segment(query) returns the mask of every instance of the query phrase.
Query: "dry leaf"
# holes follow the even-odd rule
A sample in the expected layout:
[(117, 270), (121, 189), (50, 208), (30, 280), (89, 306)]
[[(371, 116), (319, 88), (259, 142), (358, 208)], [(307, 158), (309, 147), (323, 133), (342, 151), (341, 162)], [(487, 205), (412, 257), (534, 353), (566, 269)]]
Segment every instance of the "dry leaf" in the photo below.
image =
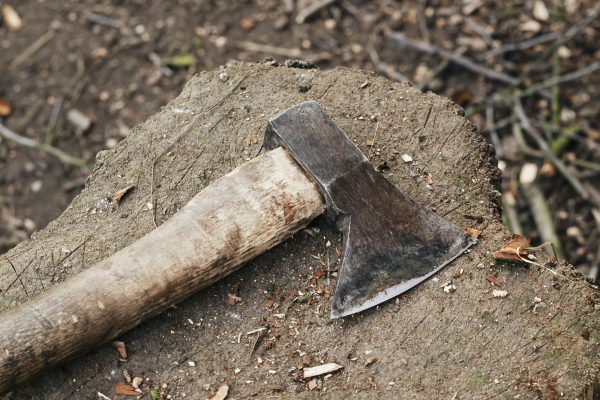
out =
[(12, 106), (7, 100), (0, 98), (0, 117), (8, 117), (12, 112), (13, 111)]
[(324, 270), (320, 269), (319, 269), (315, 271), (309, 279), (309, 281), (312, 285), (316, 285), (319, 279), (323, 278), (326, 274)]
[(512, 239), (503, 247), (498, 251), (491, 254), (496, 259), (505, 259), (509, 260), (522, 261), (522, 258), (528, 256), (528, 247), (530, 243), (530, 239), (520, 235), (514, 235)]
[(230, 387), (226, 384), (222, 384), (224, 385), (221, 385), (213, 397), (212, 397), (208, 400), (223, 400), (227, 397), (229, 388)]
[(469, 227), (464, 227), (464, 230), (470, 235), (475, 238), (477, 238), (480, 236), (481, 232), (482, 231)]
[(127, 353), (125, 343), (121, 341), (116, 341), (116, 340), (112, 342), (113, 349), (114, 347), (118, 352), (121, 359), (127, 359)]
[(488, 275), (487, 277), (486, 275), (486, 280), (492, 284), (496, 286), (502, 286), (503, 282), (493, 275)]
[(115, 389), (115, 393), (119, 395), (134, 396), (140, 396), (144, 394), (137, 391), (130, 385), (126, 383), (122, 382), (118, 382), (116, 385)]
[(10, 5), (6, 3), (2, 5), (2, 18), (9, 31), (14, 32), (22, 28), (23, 24), (21, 19), (14, 8)]
[(367, 139), (366, 142), (366, 146), (370, 147), (374, 146), (374, 139)]
[(113, 203), (117, 205), (119, 205), (124, 196), (131, 190), (136, 187), (134, 186), (136, 185), (128, 185), (128, 186), (113, 193), (112, 198)]

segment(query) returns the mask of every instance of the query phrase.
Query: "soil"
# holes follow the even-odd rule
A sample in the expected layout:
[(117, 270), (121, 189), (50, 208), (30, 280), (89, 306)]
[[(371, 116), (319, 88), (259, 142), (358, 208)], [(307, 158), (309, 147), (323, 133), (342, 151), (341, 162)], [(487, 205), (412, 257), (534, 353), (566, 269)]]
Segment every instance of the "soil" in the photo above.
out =
[[(443, 62), (441, 58), (406, 49), (383, 37), (385, 28), (404, 32), (409, 37), (422, 39), (453, 51), (463, 45), (467, 56), (474, 58), (481, 52), (481, 42), (489, 49), (504, 43), (516, 43), (541, 34), (566, 29), (581, 21), (596, 3), (586, 0), (550, 6), (552, 16), (535, 32), (523, 31), (519, 25), (533, 19), (533, 2), (482, 3), (472, 12), (448, 2), (335, 1), (298, 24), (294, 19), (305, 2), (250, 1), (242, 2), (204, 1), (153, 2), (140, 0), (131, 3), (82, 1), (75, 3), (23, 1), (13, 4), (25, 24), (19, 32), (8, 32), (4, 23), (0, 28), (0, 99), (7, 99), (15, 111), (1, 122), (21, 134), (52, 145), (88, 162), (96, 162), (96, 152), (115, 147), (139, 125), (177, 95), (188, 80), (202, 70), (211, 70), (231, 60), (259, 61), (271, 56), (283, 64), (286, 58), (308, 58), (324, 70), (338, 65), (383, 72), (382, 62), (416, 82), (421, 87), (446, 96), (466, 108), (479, 106), (505, 87), (451, 64), (431, 75)], [(82, 188), (91, 171), (65, 164), (48, 154), (0, 139), (0, 253), (11, 248), (60, 215)], [(600, 224), (594, 216), (595, 203), (580, 198), (557, 172), (550, 168), (538, 178), (552, 211), (557, 233), (568, 260), (584, 270), (600, 263)], [(600, 84), (595, 73), (561, 86), (560, 96), (561, 126), (581, 126), (568, 140), (561, 156), (568, 162), (574, 159), (597, 163), (599, 159), (600, 122), (598, 116)], [(542, 239), (516, 181), (521, 165), (532, 161), (542, 165), (540, 159), (525, 155), (515, 141), (510, 126), (491, 130), (495, 123), (511, 116), (511, 107), (496, 106), (493, 120), (483, 109), (468, 115), (485, 137), (495, 144), (504, 167), (503, 191), (514, 194), (523, 232), (538, 242)], [(508, 53), (485, 61), (484, 65), (525, 78), (522, 87), (552, 77), (552, 56), (556, 42), (548, 42), (524, 51)], [(563, 73), (598, 61), (599, 18), (582, 27), (581, 33), (564, 43), (570, 54), (560, 59)], [(545, 93), (524, 99), (524, 106), (539, 125), (553, 118), (551, 98)], [(67, 120), (67, 113), (74, 108), (92, 119), (92, 127), (80, 132)], [(110, 241), (122, 234), (122, 226), (109, 233), (95, 260), (110, 254), (120, 246)], [(40, 37), (51, 38), (16, 67), (9, 65)], [(55, 283), (90, 262), (59, 267), (48, 280)], [(599, 175), (592, 169), (580, 171), (585, 183), (597, 188)], [(189, 186), (173, 207), (181, 206), (189, 195), (206, 183), (203, 179)], [(50, 252), (53, 265), (74, 250)], [(269, 44), (276, 49), (250, 50), (252, 43)], [(35, 393), (35, 386), (28, 393), (44, 399), (47, 393)], [(335, 233), (321, 227), (335, 244)], [(311, 94), (312, 87), (303, 81), (301, 88)], [(78, 390), (81, 379), (65, 390)], [(536, 388), (553, 386), (528, 382)], [(379, 64), (370, 51), (371, 46), (380, 60)], [(155, 341), (151, 344), (164, 347), (165, 342)], [(259, 270), (248, 272), (248, 281)], [(106, 206), (89, 203), (91, 209)], [(85, 396), (93, 396), (92, 390), (86, 389)], [(67, 366), (65, 379), (73, 372)], [(105, 351), (104, 359), (113, 361)], [(151, 228), (146, 224), (138, 232)], [(365, 149), (373, 155), (376, 149)]]
[[(143, 377), (142, 391), (156, 390), (164, 398), (207, 398), (225, 383), (230, 386), (230, 398), (272, 397), (293, 398), (429, 398), (552, 397), (561, 392), (572, 398), (584, 392), (598, 371), (598, 320), (594, 317), (600, 297), (575, 270), (563, 265), (557, 276), (545, 270), (495, 262), (490, 256), (509, 236), (500, 219), (499, 173), (491, 149), (454, 103), (432, 94), (423, 94), (408, 84), (394, 84), (373, 74), (342, 69), (323, 71), (249, 64), (233, 64), (192, 78), (179, 97), (168, 104), (110, 152), (101, 152), (84, 190), (55, 222), (12, 250), (0, 262), (0, 283), (9, 288), (2, 296), (2, 309), (13, 308), (29, 297), (109, 256), (154, 228), (153, 219), (162, 224), (208, 183), (259, 152), (267, 116), (306, 99), (317, 99), (375, 165), (387, 165), (385, 175), (407, 195), (459, 225), (482, 231), (478, 245), (428, 282), (392, 301), (351, 318), (330, 321), (328, 309), (336, 278), (327, 274), (337, 271), (342, 244), (339, 234), (323, 217), (291, 239), (253, 260), (239, 271), (119, 338), (129, 350), (126, 363), (108, 344), (60, 368), (52, 369), (11, 394), (8, 398), (96, 398), (98, 392), (115, 398), (116, 385), (128, 375)], [(330, 362), (342, 365), (344, 371), (308, 382), (301, 377), (302, 368)], [(109, 196), (132, 181), (137, 186), (117, 207)], [(493, 273), (509, 293), (507, 298), (494, 298), (488, 278)], [(413, 156), (413, 163), (403, 162), (401, 153)], [(448, 282), (456, 286), (454, 291), (443, 291)], [(263, 327), (265, 333), (249, 333)], [(154, 199), (152, 210), (146, 205)]]

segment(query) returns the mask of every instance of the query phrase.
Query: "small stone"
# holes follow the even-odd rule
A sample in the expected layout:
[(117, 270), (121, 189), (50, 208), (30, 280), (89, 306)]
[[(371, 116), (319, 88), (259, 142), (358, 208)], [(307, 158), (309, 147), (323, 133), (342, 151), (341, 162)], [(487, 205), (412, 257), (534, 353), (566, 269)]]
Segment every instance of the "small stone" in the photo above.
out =
[(191, 367), (195, 367), (196, 364), (194, 363), (196, 362), (190, 361), (189, 360), (188, 365)]
[(559, 57), (564, 59), (569, 58), (572, 54), (571, 50), (567, 47), (563, 45), (559, 47), (557, 51)]
[(41, 180), (36, 180), (30, 184), (30, 188), (33, 193), (35, 193), (39, 192), (42, 188), (43, 184)]
[(547, 21), (549, 18), (549, 12), (544, 2), (540, 0), (536, 0), (534, 3), (533, 8), (533, 15), (537, 20), (542, 21)]
[(531, 32), (535, 33), (540, 31), (541, 29), (541, 24), (537, 21), (531, 19), (527, 21), (526, 21), (520, 25), (520, 29), (523, 31), (527, 32)]
[(239, 368), (235, 368), (234, 370), (234, 374), (236, 374), (236, 375), (240, 373), (241, 371), (241, 369)]
[(70, 109), (67, 113), (66, 117), (69, 122), (74, 128), (76, 132), (80, 134), (86, 132), (90, 127), (92, 122), (90, 118), (82, 112), (76, 109)]
[(221, 72), (218, 76), (218, 77), (220, 81), (225, 82), (228, 80), (228, 76), (227, 72)]
[(414, 160), (413, 159), (410, 155), (406, 154), (403, 154), (401, 157), (404, 162), (406, 163), (410, 163)]
[(493, 293), (493, 297), (496, 298), (505, 298), (508, 294), (508, 292), (503, 290), (494, 290)]
[(329, 30), (333, 30), (336, 28), (337, 24), (337, 22), (333, 19), (329, 18), (331, 19), (327, 19), (324, 21), (324, 25), (325, 29)]

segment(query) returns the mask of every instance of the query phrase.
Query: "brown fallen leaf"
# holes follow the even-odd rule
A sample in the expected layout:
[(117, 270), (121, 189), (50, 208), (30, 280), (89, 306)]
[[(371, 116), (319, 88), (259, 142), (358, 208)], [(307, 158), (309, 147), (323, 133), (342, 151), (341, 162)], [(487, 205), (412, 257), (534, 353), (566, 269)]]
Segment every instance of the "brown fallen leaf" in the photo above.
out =
[(487, 275), (485, 279), (492, 284), (496, 286), (502, 286), (503, 282), (493, 275), (489, 274), (491, 275)]
[(122, 382), (118, 382), (116, 385), (115, 389), (115, 393), (119, 395), (134, 396), (141, 396), (144, 394), (137, 391), (130, 385), (126, 383)]
[(7, 117), (12, 114), (13, 109), (11, 103), (4, 99), (0, 98), (0, 117)]
[(127, 354), (126, 347), (124, 342), (115, 340), (111, 343), (114, 349), (115, 348), (117, 350), (121, 359), (127, 359)]
[(316, 285), (319, 279), (320, 279), (326, 275), (325, 271), (321, 269), (319, 269), (315, 271), (310, 278), (309, 281), (312, 285)]
[(470, 235), (475, 238), (477, 238), (480, 236), (481, 232), (482, 231), (469, 227), (464, 227), (464, 230)]
[(496, 259), (505, 259), (509, 260), (522, 261), (522, 258), (527, 257), (528, 253), (528, 247), (530, 243), (530, 239), (520, 235), (513, 235), (512, 239), (504, 246), (498, 251), (491, 254)]
[(132, 184), (125, 187), (113, 193), (112, 198), (113, 203), (117, 204), (115, 205), (120, 205), (120, 203), (124, 196), (136, 186)]
[(268, 300), (264, 303), (264, 307), (268, 308), (272, 308), (275, 302), (274, 301), (270, 299), (271, 300)]
[(229, 388), (230, 387), (226, 384), (222, 384), (224, 385), (221, 385), (213, 397), (212, 397), (208, 400), (223, 400), (227, 397)]
[(374, 139), (367, 139), (366, 142), (366, 146), (371, 147), (375, 146), (374, 145)]

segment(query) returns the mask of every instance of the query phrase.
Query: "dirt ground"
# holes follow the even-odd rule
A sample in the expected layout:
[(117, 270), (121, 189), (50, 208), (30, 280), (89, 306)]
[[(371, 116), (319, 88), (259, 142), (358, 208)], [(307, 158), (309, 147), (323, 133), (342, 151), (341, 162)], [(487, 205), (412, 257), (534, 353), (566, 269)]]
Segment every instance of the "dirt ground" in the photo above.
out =
[[(486, 139), (494, 144), (504, 175), (502, 185), (505, 208), (516, 212), (506, 222), (514, 232), (523, 232), (537, 243), (550, 239), (560, 244), (567, 259), (585, 272), (600, 264), (600, 202), (598, 193), (600, 149), (600, 83), (598, 69), (579, 70), (599, 64), (599, 9), (594, 1), (545, 2), (546, 16), (536, 1), (485, 2), (481, 1), (450, 2), (334, 1), (299, 21), (310, 1), (266, 1), (80, 2), (26, 1), (10, 2), (23, 20), (23, 28), (10, 33), (5, 20), (0, 26), (0, 99), (12, 105), (12, 113), (0, 121), (15, 132), (62, 150), (88, 163), (96, 162), (96, 152), (115, 147), (139, 124), (174, 98), (194, 73), (215, 68), (231, 60), (261, 61), (268, 56), (283, 64), (286, 59), (308, 59), (324, 70), (337, 66), (375, 70), (391, 78), (412, 80), (419, 88), (445, 95), (461, 105)], [(0, 253), (8, 250), (60, 215), (81, 189), (92, 169), (68, 164), (49, 154), (0, 138)], [(554, 78), (567, 76), (562, 85), (547, 85), (521, 98), (525, 113), (572, 177), (582, 184), (579, 193), (551, 159), (538, 151), (539, 145), (519, 120), (510, 97)], [(519, 79), (516, 85), (485, 77), (440, 55), (439, 48), (463, 56), (490, 71), (501, 72)], [(401, 44), (389, 35), (392, 30), (436, 46), (437, 54)], [(537, 166), (535, 185), (542, 194), (542, 206), (530, 195), (536, 192), (522, 184), (524, 165)], [(73, 110), (79, 111), (92, 122), (88, 129), (74, 123)], [(507, 45), (516, 43), (530, 47), (507, 50)]]
[[(234, 64), (193, 78), (180, 95), (133, 132), (112, 151), (101, 153), (84, 190), (58, 219), (0, 259), (0, 285), (9, 289), (1, 294), (0, 310), (10, 309), (51, 286), (105, 258), (150, 231), (168, 219), (200, 189), (258, 152), (268, 115), (307, 99), (315, 99), (400, 190), (455, 223), (482, 231), (478, 244), (431, 280), (397, 299), (351, 318), (330, 321), (328, 310), (342, 247), (339, 233), (322, 219), (228, 277), (119, 338), (128, 348), (127, 362), (121, 361), (109, 344), (42, 375), (9, 396), (13, 399), (97, 398), (97, 391), (116, 400), (117, 384), (127, 382), (127, 375), (144, 378), (141, 388), (148, 399), (153, 388), (161, 398), (209, 398), (224, 383), (230, 387), (229, 398), (477, 398), (556, 398), (560, 392), (571, 399), (586, 391), (600, 368), (597, 353), (600, 342), (597, 314), (600, 294), (566, 266), (555, 275), (545, 270), (494, 261), (490, 256), (509, 236), (500, 219), (499, 170), (495, 167), (492, 148), (480, 137), (455, 104), (432, 94), (423, 94), (408, 84), (394, 84), (372, 74), (344, 69), (325, 71), (278, 67), (260, 64)], [(302, 379), (303, 368), (331, 362), (345, 367), (328, 378)], [(132, 181), (137, 186), (118, 207), (109, 199), (112, 193)], [(496, 280), (510, 294), (505, 298), (495, 298), (489, 279)], [(1, 335), (0, 348), (10, 348), (10, 336)], [(409, 165), (398, 156), (406, 152), (415, 158)], [(233, 294), (242, 301), (228, 301)]]

